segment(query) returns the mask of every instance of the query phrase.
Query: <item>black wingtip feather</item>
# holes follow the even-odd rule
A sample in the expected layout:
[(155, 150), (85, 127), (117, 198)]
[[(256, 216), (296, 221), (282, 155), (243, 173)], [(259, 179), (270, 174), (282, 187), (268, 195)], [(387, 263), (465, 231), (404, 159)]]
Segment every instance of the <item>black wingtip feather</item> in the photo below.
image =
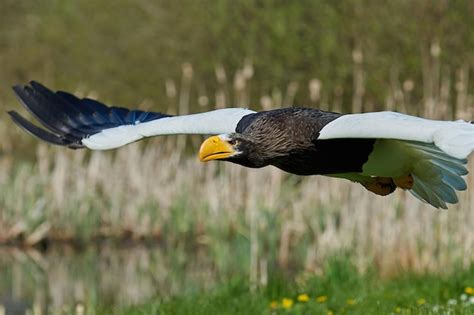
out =
[(19, 126), (26, 131), (39, 139), (49, 143), (62, 146), (66, 146), (75, 148), (84, 147), (79, 143), (75, 143), (71, 142), (64, 138), (55, 134), (49, 132), (33, 124), (27, 120), (15, 111), (7, 111), (13, 121)]
[(8, 112), (14, 122), (29, 133), (40, 139), (50, 143), (76, 148), (84, 147), (81, 140), (107, 129), (125, 125), (142, 123), (170, 116), (169, 115), (153, 112), (148, 112), (117, 107), (109, 107), (102, 103), (88, 98), (80, 99), (70, 93), (60, 91), (54, 92), (36, 81), (30, 81), (30, 85), (14, 85), (12, 89), (20, 102), (46, 129), (41, 128), (33, 124), (14, 111)]
[(82, 133), (76, 130), (71, 120), (63, 109), (57, 104), (58, 102), (54, 99), (50, 100), (45, 98), (41, 93), (29, 86), (25, 86), (25, 87), (13, 89), (21, 102), (24, 106), (41, 124), (52, 132), (60, 135), (72, 142), (76, 142), (82, 140)]

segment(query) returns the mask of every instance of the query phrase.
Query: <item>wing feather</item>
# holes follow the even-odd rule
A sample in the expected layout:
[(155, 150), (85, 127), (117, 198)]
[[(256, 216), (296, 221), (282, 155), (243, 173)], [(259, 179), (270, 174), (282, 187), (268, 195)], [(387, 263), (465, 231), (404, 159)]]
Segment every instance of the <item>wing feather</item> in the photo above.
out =
[(410, 191), (415, 197), (432, 205), (437, 208), (447, 208), (446, 203), (457, 203), (458, 199), (456, 195), (456, 191), (466, 190), (467, 186), (463, 176), (467, 174), (469, 170), (464, 166), (469, 162), (465, 159), (458, 159), (449, 155), (437, 147), (433, 144), (403, 140), (383, 139), (378, 139), (368, 160), (363, 166), (363, 176), (379, 176), (397, 179), (411, 175), (414, 183)]
[(427, 143), (433, 143), (446, 153), (453, 157), (460, 159), (464, 159), (468, 157), (470, 153), (474, 151), (474, 125), (463, 121), (443, 121), (431, 120), (412, 116), (394, 112), (375, 112), (373, 113), (351, 114), (339, 117), (324, 126), (320, 133), (319, 139), (352, 138), (376, 138), (391, 139), (415, 141)]
[(43, 129), (33, 124), (16, 112), (11, 110), (9, 113), (13, 121), (28, 132), (42, 140), (53, 144), (67, 146), (71, 148), (81, 148), (85, 147), (96, 150), (113, 149), (143, 138), (152, 136), (176, 134), (216, 134), (234, 132), (238, 122), (241, 118), (254, 112), (248, 109), (234, 108), (217, 110), (198, 114), (179, 116), (172, 116), (157, 112), (149, 112), (118, 107), (110, 107), (95, 100), (86, 98), (80, 99), (69, 93), (61, 91), (54, 92), (37, 82), (32, 81), (29, 86), (14, 86), (13, 90), (22, 104), (46, 129)]

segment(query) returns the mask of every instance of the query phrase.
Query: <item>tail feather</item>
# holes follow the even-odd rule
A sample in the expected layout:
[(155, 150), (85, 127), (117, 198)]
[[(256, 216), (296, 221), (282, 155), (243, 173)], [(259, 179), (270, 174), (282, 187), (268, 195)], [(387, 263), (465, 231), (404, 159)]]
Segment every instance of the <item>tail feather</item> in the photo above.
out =
[(414, 184), (410, 191), (417, 198), (432, 205), (437, 208), (447, 209), (446, 203), (453, 204), (459, 202), (455, 191), (461, 191), (467, 188), (466, 183), (462, 177), (468, 173), (465, 166), (467, 159), (458, 159), (450, 156), (432, 144), (408, 142), (406, 144), (415, 151), (419, 160), (415, 165), (412, 174), (414, 180)]
[(439, 198), (441, 200), (446, 202), (447, 203), (454, 204), (458, 202), (459, 201), (454, 189), (449, 185), (437, 185), (430, 187)]
[(439, 160), (432, 158), (431, 157), (431, 162), (439, 168), (443, 169), (445, 172), (450, 173), (456, 176), (463, 176), (468, 174), (467, 170), (463, 165), (467, 163), (468, 162), (460, 161), (456, 164), (448, 161)]
[(414, 184), (410, 192), (415, 192), (414, 196), (425, 202), (430, 204), (436, 208), (440, 208), (447, 209), (446, 202), (442, 200), (440, 196), (434, 191), (432, 187), (429, 187), (430, 184), (413, 174), (412, 176), (414, 180)]
[(463, 165), (467, 163), (467, 159), (460, 159), (449, 155), (433, 145), (428, 143), (414, 142), (408, 142), (407, 140), (406, 144), (411, 147), (419, 151), (423, 151), (424, 155), (425, 156), (430, 158), (434, 161), (442, 161), (441, 165), (443, 165), (442, 167), (448, 166), (452, 166), (458, 172), (466, 172), (461, 175), (467, 174), (467, 171)]
[(467, 185), (463, 178), (451, 173), (448, 171), (444, 172), (443, 171), (442, 180), (446, 185), (450, 186), (456, 190), (461, 191), (463, 191), (467, 189)]

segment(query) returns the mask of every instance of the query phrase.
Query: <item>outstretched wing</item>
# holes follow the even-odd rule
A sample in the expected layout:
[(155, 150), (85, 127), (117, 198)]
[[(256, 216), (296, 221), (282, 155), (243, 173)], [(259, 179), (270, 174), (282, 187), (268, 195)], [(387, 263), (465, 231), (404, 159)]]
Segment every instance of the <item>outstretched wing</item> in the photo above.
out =
[(328, 123), (321, 131), (318, 139), (353, 138), (370, 138), (377, 139), (373, 150), (363, 168), (363, 174), (367, 176), (382, 176), (395, 178), (410, 174), (413, 178), (414, 183), (410, 190), (415, 197), (432, 205), (437, 208), (447, 208), (446, 203), (457, 203), (458, 199), (455, 192), (467, 189), (465, 181), (462, 177), (468, 173), (466, 168), (467, 158), (474, 150), (474, 124), (462, 121), (435, 121), (393, 112), (377, 112), (371, 113), (344, 115)]
[(234, 132), (239, 120), (244, 116), (255, 112), (247, 109), (233, 108), (218, 110), (197, 114), (178, 116), (172, 116), (162, 113), (128, 109), (120, 107), (109, 107), (97, 101), (88, 98), (80, 99), (69, 93), (60, 91), (54, 92), (36, 82), (32, 81), (29, 86), (15, 86), (13, 90), (23, 105), (46, 129), (38, 127), (13, 110), (9, 112), (13, 121), (28, 132), (42, 140), (53, 144), (67, 146), (71, 148), (87, 148), (97, 150), (113, 149), (146, 137), (161, 135), (180, 134), (216, 134)]
[(465, 159), (470, 153), (474, 151), (474, 125), (464, 121), (443, 121), (431, 120), (394, 112), (375, 112), (369, 113), (343, 115), (327, 124), (321, 131), (318, 139), (353, 138), (375, 138), (404, 140), (415, 141), (426, 143), (431, 143), (435, 145), (450, 156), (460, 159)]

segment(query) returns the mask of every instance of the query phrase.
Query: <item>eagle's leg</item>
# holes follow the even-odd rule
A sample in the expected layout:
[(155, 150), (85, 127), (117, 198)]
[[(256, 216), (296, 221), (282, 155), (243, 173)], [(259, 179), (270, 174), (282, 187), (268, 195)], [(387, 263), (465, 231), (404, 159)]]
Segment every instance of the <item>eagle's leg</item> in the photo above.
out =
[(393, 192), (397, 187), (397, 185), (395, 184), (393, 179), (388, 177), (371, 177), (370, 179), (366, 181), (362, 181), (361, 184), (368, 190), (376, 194), (384, 196), (389, 194)]
[(341, 173), (337, 174), (328, 174), (327, 176), (339, 178), (344, 178), (354, 182), (358, 182), (368, 190), (376, 194), (384, 196), (389, 194), (393, 192), (397, 187), (394, 181), (391, 177), (385, 177), (369, 176), (358, 173)]
[(397, 187), (401, 188), (405, 190), (410, 189), (413, 187), (414, 182), (413, 178), (409, 173), (409, 175), (404, 177), (394, 178), (393, 181)]

